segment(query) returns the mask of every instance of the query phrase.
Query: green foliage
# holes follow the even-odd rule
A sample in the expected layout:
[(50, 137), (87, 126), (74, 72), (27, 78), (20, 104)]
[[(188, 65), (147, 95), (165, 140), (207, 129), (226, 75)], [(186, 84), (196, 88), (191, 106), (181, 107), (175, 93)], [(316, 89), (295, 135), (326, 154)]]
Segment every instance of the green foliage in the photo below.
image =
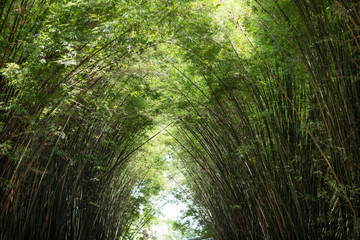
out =
[(164, 157), (169, 155), (169, 146), (185, 179), (181, 194), (191, 199), (193, 205), (180, 221), (174, 223), (174, 228), (187, 232), (191, 217), (201, 225), (198, 235), (221, 239), (355, 239), (359, 237), (359, 101), (359, 4), (354, 1), (261, 0), (247, 1), (220, 1), (190, 0), (182, 1), (150, 0), (138, 1), (104, 0), (25, 1), (13, 0), (0, 2), (0, 239), (133, 239), (144, 226), (149, 226), (156, 212), (151, 200), (169, 187), (163, 171), (174, 171)]

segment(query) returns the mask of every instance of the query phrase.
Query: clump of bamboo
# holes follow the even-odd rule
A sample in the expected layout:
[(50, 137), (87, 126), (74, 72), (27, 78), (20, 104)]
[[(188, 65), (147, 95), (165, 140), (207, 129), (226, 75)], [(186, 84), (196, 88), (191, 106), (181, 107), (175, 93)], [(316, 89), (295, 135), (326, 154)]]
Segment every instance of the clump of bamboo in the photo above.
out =
[[(229, 43), (235, 57), (216, 62), (218, 68), (212, 68), (200, 61), (199, 68), (210, 70), (199, 73), (208, 81), (207, 90), (202, 89), (200, 94), (207, 94), (208, 103), (198, 102), (188, 94), (182, 93), (188, 103), (188, 109), (194, 112), (193, 117), (183, 118), (178, 133), (178, 139), (185, 151), (181, 154), (194, 194), (194, 201), (206, 209), (204, 216), (208, 219), (215, 239), (355, 239), (359, 237), (359, 116), (359, 43), (359, 4), (349, 1), (294, 1), (277, 2), (259, 1), (253, 6), (256, 29), (251, 31), (259, 38), (247, 39), (254, 53), (253, 60), (240, 58), (236, 48)], [(235, 23), (235, 28), (248, 36), (241, 22), (234, 17), (228, 7), (229, 13)], [(241, 74), (234, 77), (228, 69), (237, 69)], [(194, 91), (201, 89), (192, 81)], [(263, 49), (260, 44), (270, 44)], [(195, 53), (192, 59), (199, 59)]]
[(0, 116), (0, 159), (0, 239), (114, 239), (132, 234), (131, 223), (140, 218), (139, 207), (141, 203), (133, 194), (134, 187), (138, 185), (145, 172), (143, 167), (133, 160), (136, 152), (146, 139), (146, 132), (153, 122), (142, 113), (144, 100), (139, 93), (135, 96), (131, 95), (131, 90), (141, 92), (135, 83), (138, 79), (128, 72), (115, 71), (114, 67), (130, 55), (124, 40), (134, 27), (132, 24), (118, 26), (113, 32), (103, 35), (102, 41), (96, 41), (100, 34), (94, 30), (103, 31), (104, 21), (114, 21), (109, 18), (89, 21), (89, 16), (109, 14), (119, 10), (111, 4), (101, 7), (100, 1), (71, 3), (48, 1), (24, 1), (15, 0), (0, 2), (0, 99), (1, 103)]

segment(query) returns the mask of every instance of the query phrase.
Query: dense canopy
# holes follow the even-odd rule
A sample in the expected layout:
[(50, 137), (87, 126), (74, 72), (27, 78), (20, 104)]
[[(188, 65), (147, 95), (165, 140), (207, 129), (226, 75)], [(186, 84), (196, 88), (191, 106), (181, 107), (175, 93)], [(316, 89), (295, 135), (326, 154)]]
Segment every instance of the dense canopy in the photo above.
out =
[(2, 0), (0, 4), (0, 240), (16, 239), (162, 239), (147, 231), (157, 220), (157, 212), (167, 191), (190, 206), (181, 220), (172, 222), (172, 228), (183, 234), (166, 235), (163, 239), (197, 237), (221, 240), (256, 239), (360, 239), (360, 2), (353, 0), (47, 0)]

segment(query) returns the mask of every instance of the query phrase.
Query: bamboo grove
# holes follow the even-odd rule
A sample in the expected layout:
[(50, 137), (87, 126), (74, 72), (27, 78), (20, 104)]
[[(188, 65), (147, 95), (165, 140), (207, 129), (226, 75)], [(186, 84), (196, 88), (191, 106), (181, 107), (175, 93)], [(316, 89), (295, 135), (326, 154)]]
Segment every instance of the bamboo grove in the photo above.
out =
[(146, 147), (161, 131), (171, 135), (171, 155), (178, 160), (185, 179), (183, 193), (195, 204), (193, 214), (200, 218), (210, 238), (216, 239), (360, 239), (360, 104), (360, 4), (353, 0), (255, 0), (251, 1), (199, 0), (166, 1), (162, 0), (129, 1), (113, 0), (63, 1), (41, 0), (11, 0), (0, 2), (0, 137), (0, 239), (136, 239), (136, 233), (151, 220), (154, 210), (148, 205), (150, 197), (159, 193), (162, 184), (152, 176), (161, 173), (161, 156), (154, 157)]

